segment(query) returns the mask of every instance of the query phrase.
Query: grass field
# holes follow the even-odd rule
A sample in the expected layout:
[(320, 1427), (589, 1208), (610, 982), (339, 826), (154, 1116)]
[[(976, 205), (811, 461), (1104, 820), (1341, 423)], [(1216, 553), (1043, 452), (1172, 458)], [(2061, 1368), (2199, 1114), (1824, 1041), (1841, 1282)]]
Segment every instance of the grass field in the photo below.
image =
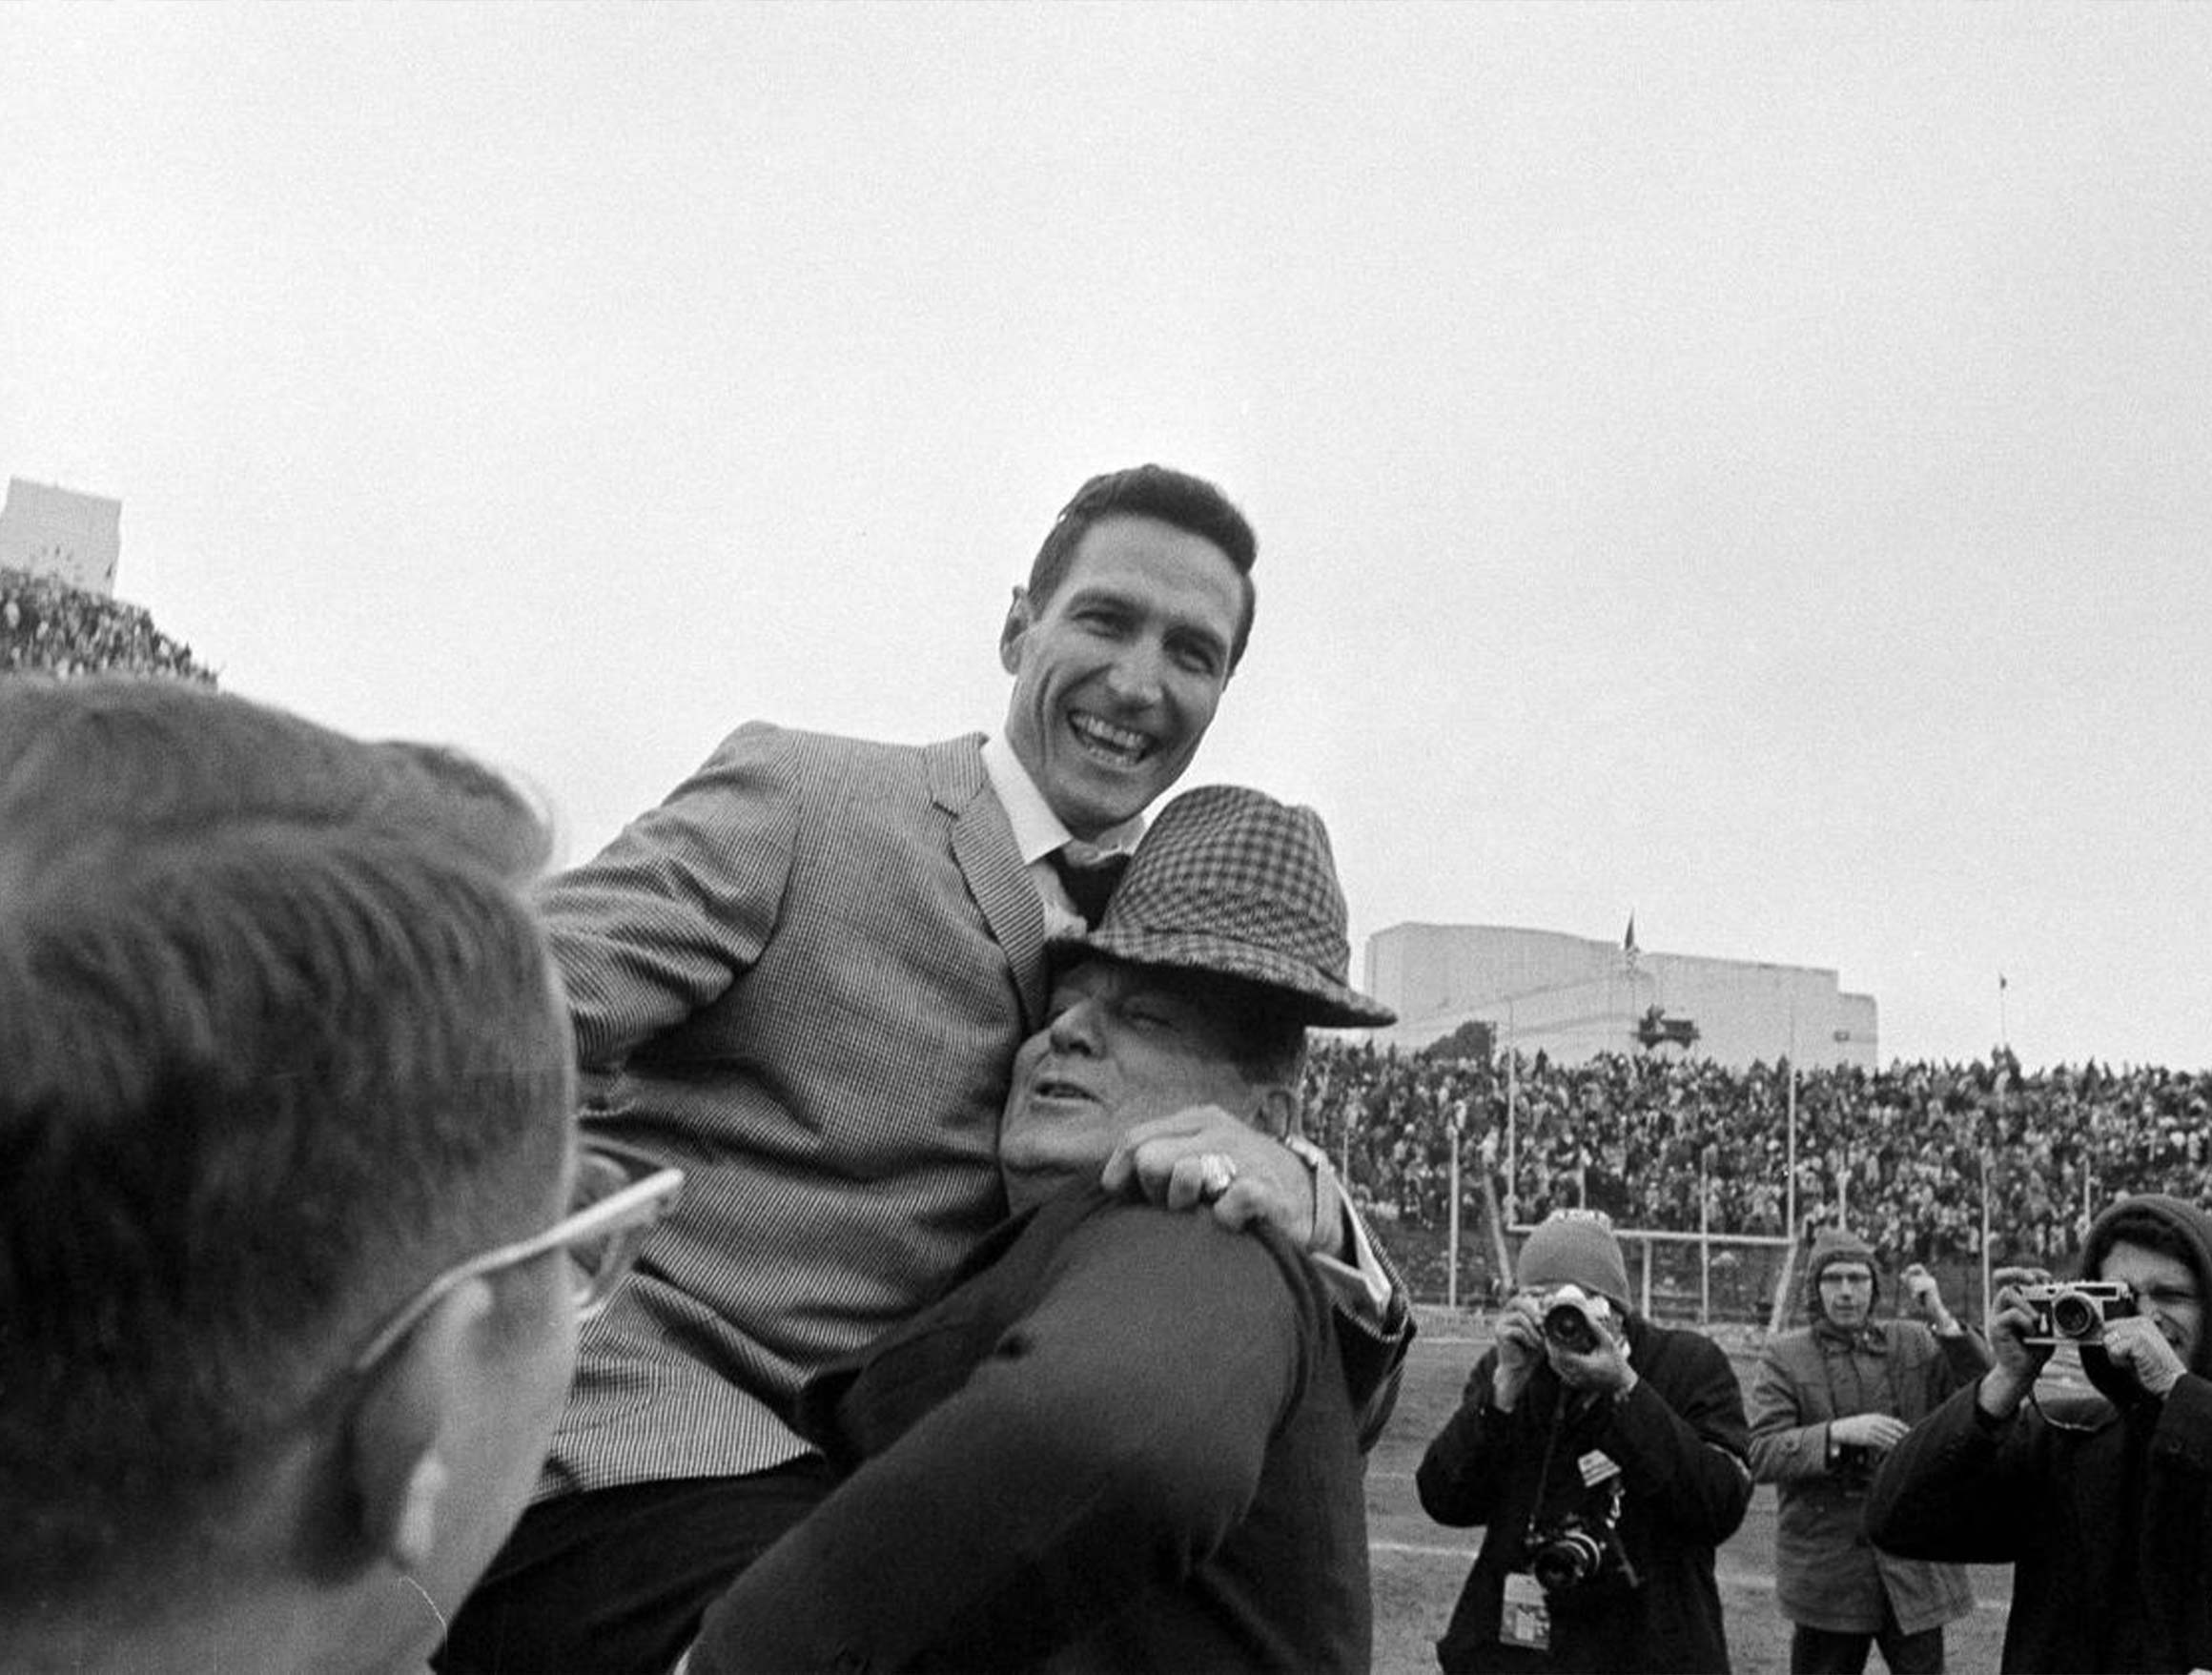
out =
[[(1377, 1675), (1427, 1675), (1436, 1668), (1433, 1646), (1481, 1543), (1482, 1530), (1446, 1529), (1426, 1520), (1414, 1494), (1413, 1472), (1427, 1442), (1455, 1409), (1468, 1371), (1489, 1340), (1481, 1315), (1423, 1308), (1396, 1414), (1370, 1461), (1367, 1486), (1374, 1592)], [(1738, 1675), (1781, 1675), (1788, 1667), (1789, 1628), (1773, 1604), (1774, 1492), (1760, 1485), (1739, 1532), (1720, 1550), (1717, 1566), (1733, 1667)], [(2009, 1568), (1975, 1567), (1971, 1573), (1979, 1608), (1947, 1631), (1949, 1666), (1964, 1672), (1997, 1667), (2011, 1584)], [(1747, 1388), (1757, 1362), (1747, 1333), (1717, 1331)], [(1870, 1658), (1870, 1668), (1883, 1667), (1878, 1651)]]

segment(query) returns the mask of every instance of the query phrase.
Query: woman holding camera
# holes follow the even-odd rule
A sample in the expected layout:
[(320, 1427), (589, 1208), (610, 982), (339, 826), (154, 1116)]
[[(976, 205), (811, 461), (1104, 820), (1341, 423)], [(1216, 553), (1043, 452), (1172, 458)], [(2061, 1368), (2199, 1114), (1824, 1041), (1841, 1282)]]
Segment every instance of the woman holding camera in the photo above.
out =
[(1499, 1317), (1496, 1344), (1476, 1363), (1460, 1408), (1428, 1447), (1416, 1477), (1423, 1509), (1444, 1525), (1486, 1525), (1485, 1542), (1437, 1651), (1445, 1675), (1496, 1670), (1724, 1672), (1730, 1665), (1714, 1567), (1714, 1550), (1737, 1529), (1751, 1496), (1747, 1427), (1740, 1388), (1722, 1350), (1698, 1333), (1659, 1327), (1630, 1311), (1626, 1265), (1608, 1220), (1593, 1213), (1557, 1212), (1531, 1234), (1519, 1256), (1516, 1294)]

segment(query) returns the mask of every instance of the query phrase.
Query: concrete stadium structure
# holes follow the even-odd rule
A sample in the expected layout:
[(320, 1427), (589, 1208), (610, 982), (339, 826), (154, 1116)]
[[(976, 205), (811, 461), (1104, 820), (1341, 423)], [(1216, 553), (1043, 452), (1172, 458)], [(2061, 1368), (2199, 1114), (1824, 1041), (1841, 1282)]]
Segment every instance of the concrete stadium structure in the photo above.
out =
[(58, 578), (75, 588), (103, 595), (113, 595), (119, 554), (120, 500), (10, 478), (0, 512), (0, 566)]
[(1686, 1053), (1735, 1067), (1791, 1057), (1800, 1064), (1877, 1067), (1877, 1007), (1874, 996), (1841, 991), (1836, 970), (1659, 952), (1549, 931), (1497, 927), (1402, 924), (1368, 937), (1364, 987), (1400, 1013), (1400, 1024), (1372, 1033), (1376, 1046), (1424, 1047), (1472, 1020), (1491, 1025), (1499, 1050), (1516, 1044), (1525, 1054), (1543, 1050), (1554, 1062), (1578, 1063), (1605, 1052)]

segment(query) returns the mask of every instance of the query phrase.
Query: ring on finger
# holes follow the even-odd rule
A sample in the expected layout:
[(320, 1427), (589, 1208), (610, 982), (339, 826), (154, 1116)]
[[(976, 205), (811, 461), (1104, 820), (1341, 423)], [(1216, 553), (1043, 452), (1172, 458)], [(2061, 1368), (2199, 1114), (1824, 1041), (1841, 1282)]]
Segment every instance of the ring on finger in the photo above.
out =
[(1218, 1199), (1226, 1193), (1238, 1176), (1239, 1168), (1234, 1158), (1224, 1154), (1214, 1152), (1200, 1154), (1198, 1164), (1201, 1198), (1209, 1202)]

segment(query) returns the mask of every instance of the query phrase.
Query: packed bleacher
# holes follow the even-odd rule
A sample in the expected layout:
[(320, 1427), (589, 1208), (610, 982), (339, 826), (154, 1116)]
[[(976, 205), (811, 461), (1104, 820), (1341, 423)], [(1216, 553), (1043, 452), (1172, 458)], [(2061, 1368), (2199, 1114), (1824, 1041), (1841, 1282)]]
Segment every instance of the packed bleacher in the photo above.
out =
[(190, 648), (159, 631), (145, 609), (73, 586), (55, 577), (14, 568), (0, 568), (0, 674), (38, 672), (66, 677), (100, 672), (179, 678), (213, 685), (216, 676), (195, 661)]
[[(1577, 1066), (1551, 1064), (1542, 1052), (1521, 1058), (1513, 1080), (1515, 1180), (1506, 1182), (1508, 1074), (1505, 1064), (1436, 1059), (1331, 1042), (1312, 1054), (1305, 1092), (1308, 1127), (1342, 1166), (1356, 1197), (1383, 1226), (1436, 1228), (1447, 1217), (1452, 1138), (1462, 1134), (1463, 1215), (1476, 1214), (1483, 1173), (1525, 1222), (1565, 1204), (1604, 1208), (1621, 1227), (1697, 1232), (1702, 1194), (1710, 1191), (1709, 1232), (1727, 1235), (1788, 1235), (1789, 1068), (1731, 1068), (1673, 1054), (1606, 1054)], [(1897, 1063), (1883, 1071), (1821, 1067), (1801, 1072), (1796, 1091), (1796, 1231), (1845, 1217), (1894, 1264), (1979, 1258), (1984, 1151), (1989, 1154), (1992, 1257), (2046, 1262), (2075, 1247), (2090, 1212), (2122, 1194), (2159, 1190), (2202, 1203), (2212, 1196), (2212, 1073), (2081, 1064), (2026, 1072), (2001, 1049), (1987, 1063)]]

